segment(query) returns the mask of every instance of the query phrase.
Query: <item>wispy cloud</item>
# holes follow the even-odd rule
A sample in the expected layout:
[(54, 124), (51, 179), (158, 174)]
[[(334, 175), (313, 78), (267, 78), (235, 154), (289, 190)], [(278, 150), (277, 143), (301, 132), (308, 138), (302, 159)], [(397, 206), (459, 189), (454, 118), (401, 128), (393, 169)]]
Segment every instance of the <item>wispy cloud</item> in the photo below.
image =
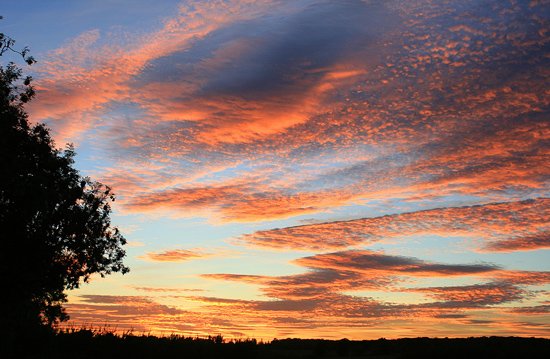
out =
[(151, 252), (140, 258), (144, 259), (159, 262), (181, 262), (196, 259), (208, 257), (209, 255), (205, 253), (190, 250), (178, 249), (168, 250), (161, 252)]
[(426, 293), (429, 297), (451, 303), (455, 305), (460, 304), (464, 304), (470, 306), (494, 305), (509, 302), (519, 301), (528, 296), (526, 291), (512, 284), (504, 282), (495, 282), (493, 283), (459, 286), (436, 287), (424, 288), (415, 288), (410, 290), (418, 292)]
[[(510, 10), (510, 5), (491, 2), (491, 13), (470, 11), (474, 4), (382, 4), (362, 1), (328, 2), (231, 1), (186, 3), (154, 33), (138, 36), (120, 35), (120, 42), (96, 29), (83, 34), (52, 53), (39, 70), (39, 99), (31, 111), (35, 120), (48, 120), (63, 140), (76, 140), (79, 134), (93, 137), (125, 171), (105, 175), (127, 194), (122, 198), (128, 211), (190, 213), (223, 222), (261, 221), (317, 213), (377, 198), (412, 199), (439, 196), (477, 196), (488, 201), (544, 195), (548, 191), (544, 144), (548, 139), (548, 125), (544, 115), (550, 99), (544, 87), (543, 45), (546, 39), (536, 18), (541, 4)], [(213, 165), (231, 170), (221, 173), (216, 181), (203, 181)], [(246, 184), (248, 178), (269, 167), (261, 186)], [(519, 20), (513, 13), (533, 19), (532, 26)], [(142, 173), (147, 166), (153, 166), (156, 173)], [(285, 188), (278, 188), (283, 179), (290, 181)], [(301, 172), (298, 181), (289, 180)]]
[(471, 238), (472, 246), (477, 245), (481, 251), (503, 251), (534, 250), (550, 246), (547, 234), (550, 215), (550, 200), (543, 198), (514, 202), (493, 203), (482, 205), (443, 208), (370, 218), (308, 225), (261, 231), (243, 235), (239, 241), (252, 245), (265, 247), (325, 250), (400, 238), (416, 235), (435, 235), (451, 237), (459, 236)]
[(180, 288), (154, 287), (132, 286), (129, 287), (131, 288), (140, 291), (153, 293), (157, 293), (184, 292), (201, 292), (205, 290), (201, 289)]
[[(206, 273), (201, 279), (236, 282), (259, 286), (263, 299), (184, 296), (160, 297), (159, 293), (181, 291), (174, 287), (136, 286), (132, 289), (156, 296), (83, 296), (69, 306), (75, 320), (117, 323), (162, 331), (208, 334), (223, 331), (237, 335), (357, 337), (383, 330), (388, 335), (460, 335), (464, 334), (539, 335), (546, 328), (537, 321), (548, 305), (540, 288), (549, 284), (549, 272), (511, 269), (504, 265), (457, 260), (447, 263), (365, 249), (374, 244), (404, 243), (412, 237), (438, 236), (464, 244), (462, 251), (492, 259), (549, 249), (548, 224), (550, 219), (548, 149), (550, 136), (547, 49), (549, 35), (544, 2), (462, 1), (324, 1), (234, 0), (226, 1), (185, 1), (153, 33), (134, 35), (117, 30), (94, 29), (81, 34), (37, 63), (37, 98), (30, 109), (32, 120), (49, 122), (58, 141), (88, 141), (101, 161), (94, 167), (98, 178), (113, 186), (119, 197), (116, 208), (122, 215), (153, 214), (157, 216), (206, 218), (210, 223), (259, 222), (287, 219), (282, 226), (291, 226), (308, 214), (315, 224), (256, 231), (239, 237), (236, 243), (257, 249), (316, 251), (291, 262), (305, 272), (289, 275)], [(223, 250), (172, 248), (146, 253), (141, 259), (156, 262), (179, 262), (210, 258)], [(364, 218), (368, 218), (322, 222), (324, 218)], [(182, 309), (190, 302), (199, 310)], [(376, 299), (374, 293), (384, 293), (383, 299)], [(144, 320), (130, 325), (137, 316)]]
[(301, 258), (295, 261), (297, 264), (311, 268), (319, 268), (358, 272), (368, 274), (371, 276), (384, 275), (393, 275), (428, 276), (440, 276), (469, 275), (490, 272), (499, 269), (495, 266), (486, 264), (443, 264), (426, 262), (410, 257), (396, 256), (392, 256), (365, 250), (350, 250), (346, 251), (314, 255), (315, 256)]

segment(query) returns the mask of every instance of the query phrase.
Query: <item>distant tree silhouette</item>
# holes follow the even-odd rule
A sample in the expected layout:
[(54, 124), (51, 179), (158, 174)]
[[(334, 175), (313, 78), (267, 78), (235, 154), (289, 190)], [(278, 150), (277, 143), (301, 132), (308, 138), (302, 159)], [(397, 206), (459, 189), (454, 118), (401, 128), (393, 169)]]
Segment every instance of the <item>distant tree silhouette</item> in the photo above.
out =
[[(43, 124), (31, 125), (23, 106), (35, 96), (30, 77), (23, 77), (22, 70), (11, 61), (6, 65), (0, 64), (0, 275), (3, 288), (0, 292), (0, 327), (15, 334), (68, 319), (62, 305), (66, 300), (65, 290), (77, 288), (82, 281), (87, 282), (92, 274), (104, 276), (113, 272), (127, 273), (129, 269), (121, 262), (126, 252), (121, 248), (126, 242), (117, 228), (110, 223), (111, 203), (115, 198), (110, 188), (81, 175), (73, 166), (75, 153), (71, 144), (64, 150), (56, 149), (48, 128)], [(13, 50), (14, 40), (0, 32), (0, 60), (9, 51), (17, 52), (29, 66), (35, 62), (26, 48), (21, 51)]]

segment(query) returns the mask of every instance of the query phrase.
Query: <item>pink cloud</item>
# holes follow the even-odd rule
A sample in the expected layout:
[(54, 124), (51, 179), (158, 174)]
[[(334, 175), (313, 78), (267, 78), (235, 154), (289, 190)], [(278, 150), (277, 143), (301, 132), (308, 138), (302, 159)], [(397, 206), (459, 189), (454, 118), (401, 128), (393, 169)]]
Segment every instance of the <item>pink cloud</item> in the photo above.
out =
[(192, 250), (176, 249), (172, 250), (168, 250), (160, 252), (150, 252), (140, 258), (147, 260), (158, 262), (181, 262), (186, 261), (203, 258), (211, 256), (210, 254), (205, 253)]
[(259, 246), (277, 248), (318, 249), (323, 250), (370, 243), (420, 234), (430, 234), (444, 236), (465, 236), (480, 242), (482, 251), (492, 251), (533, 250), (547, 247), (546, 230), (550, 214), (549, 200), (545, 198), (513, 202), (496, 203), (472, 206), (443, 208), (363, 219), (315, 224), (254, 232), (241, 237), (241, 242)]

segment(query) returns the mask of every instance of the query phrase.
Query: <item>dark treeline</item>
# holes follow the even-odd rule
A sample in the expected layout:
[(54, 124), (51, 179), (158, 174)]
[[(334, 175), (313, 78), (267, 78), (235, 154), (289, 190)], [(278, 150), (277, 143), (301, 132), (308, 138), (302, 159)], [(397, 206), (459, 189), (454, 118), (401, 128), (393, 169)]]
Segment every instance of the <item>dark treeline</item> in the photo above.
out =
[(21, 340), (12, 356), (19, 358), (54, 358), (58, 359), (93, 358), (262, 358), (444, 358), (545, 358), (550, 352), (550, 339), (536, 338), (504, 337), (438, 338), (413, 338), (389, 340), (385, 339), (356, 341), (347, 340), (297, 339), (275, 339), (269, 342), (259, 342), (254, 339), (226, 340), (220, 336), (204, 338), (178, 336), (174, 335), (161, 337), (129, 334), (117, 335), (111, 332), (80, 329), (54, 333), (27, 341)]

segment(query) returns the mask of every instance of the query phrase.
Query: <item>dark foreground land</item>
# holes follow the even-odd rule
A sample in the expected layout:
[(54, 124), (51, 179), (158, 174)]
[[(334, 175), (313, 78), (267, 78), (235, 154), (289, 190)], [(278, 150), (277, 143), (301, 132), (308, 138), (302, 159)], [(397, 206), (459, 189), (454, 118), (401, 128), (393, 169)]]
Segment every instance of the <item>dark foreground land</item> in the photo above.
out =
[(374, 358), (378, 359), (409, 358), (528, 358), (550, 358), (550, 339), (536, 338), (504, 337), (444, 338), (418, 338), (387, 340), (386, 339), (355, 341), (345, 339), (336, 341), (316, 339), (285, 339), (268, 342), (258, 342), (254, 339), (232, 340), (224, 340), (221, 336), (205, 338), (198, 338), (175, 336), (159, 337), (144, 335), (124, 335), (118, 336), (108, 332), (100, 332), (89, 330), (79, 330), (53, 334), (34, 340), (20, 341), (11, 348), (2, 347), (2, 358), (54, 358), (58, 359), (93, 358), (214, 358)]

